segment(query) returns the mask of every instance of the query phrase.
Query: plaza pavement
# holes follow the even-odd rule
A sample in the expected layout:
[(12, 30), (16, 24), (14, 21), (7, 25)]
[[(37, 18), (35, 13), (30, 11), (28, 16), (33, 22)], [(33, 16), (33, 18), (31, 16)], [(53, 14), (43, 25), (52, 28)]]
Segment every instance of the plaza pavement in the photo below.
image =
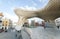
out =
[[(43, 27), (36, 27), (36, 28), (25, 28), (23, 29), (21, 34), (22, 34), (22, 37), (23, 39), (60, 39), (60, 30), (56, 28), (47, 28), (45, 29)], [(3, 32), (3, 33), (0, 33), (0, 39), (17, 39), (15, 35), (16, 35), (16, 32), (15, 31), (12, 31), (12, 32)], [(28, 31), (26, 32), (26, 31)], [(28, 32), (28, 33), (27, 33)]]

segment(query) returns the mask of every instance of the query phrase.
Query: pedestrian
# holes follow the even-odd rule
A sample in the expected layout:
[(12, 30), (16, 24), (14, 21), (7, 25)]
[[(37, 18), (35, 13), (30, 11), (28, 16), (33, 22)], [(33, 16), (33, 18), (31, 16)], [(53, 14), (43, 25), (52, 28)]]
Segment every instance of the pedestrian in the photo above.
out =
[(59, 29), (59, 26), (56, 27)]
[(16, 36), (18, 39), (22, 39), (22, 37), (21, 30), (22, 26), (19, 26), (19, 25), (15, 27), (16, 32)]

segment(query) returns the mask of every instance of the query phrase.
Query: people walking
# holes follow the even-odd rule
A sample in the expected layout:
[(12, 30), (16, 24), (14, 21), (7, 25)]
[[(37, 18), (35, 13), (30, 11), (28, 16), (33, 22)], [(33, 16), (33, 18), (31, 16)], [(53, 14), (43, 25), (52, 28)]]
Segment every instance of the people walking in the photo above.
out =
[(21, 30), (22, 26), (17, 26), (15, 27), (16, 33), (16, 37), (19, 39), (24, 39), (22, 37)]

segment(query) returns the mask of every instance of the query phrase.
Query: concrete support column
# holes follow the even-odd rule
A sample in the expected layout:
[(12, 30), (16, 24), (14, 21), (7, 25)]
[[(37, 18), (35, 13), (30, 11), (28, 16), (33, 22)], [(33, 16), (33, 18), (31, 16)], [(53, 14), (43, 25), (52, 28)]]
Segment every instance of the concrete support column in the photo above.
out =
[(18, 25), (23, 26), (24, 22), (27, 20), (26, 17), (20, 16), (18, 21)]

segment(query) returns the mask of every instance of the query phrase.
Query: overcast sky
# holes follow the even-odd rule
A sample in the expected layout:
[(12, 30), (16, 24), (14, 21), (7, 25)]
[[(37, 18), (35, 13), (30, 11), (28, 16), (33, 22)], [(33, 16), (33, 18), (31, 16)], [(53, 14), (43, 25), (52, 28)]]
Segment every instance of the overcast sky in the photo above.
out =
[(46, 5), (48, 2), (48, 0), (0, 0), (0, 12), (3, 12), (4, 16), (16, 22), (18, 19), (19, 18), (15, 15), (14, 10), (16, 8), (22, 8), (30, 10), (34, 9), (32, 10), (34, 10), (43, 8), (45, 5), (46, 7)]

